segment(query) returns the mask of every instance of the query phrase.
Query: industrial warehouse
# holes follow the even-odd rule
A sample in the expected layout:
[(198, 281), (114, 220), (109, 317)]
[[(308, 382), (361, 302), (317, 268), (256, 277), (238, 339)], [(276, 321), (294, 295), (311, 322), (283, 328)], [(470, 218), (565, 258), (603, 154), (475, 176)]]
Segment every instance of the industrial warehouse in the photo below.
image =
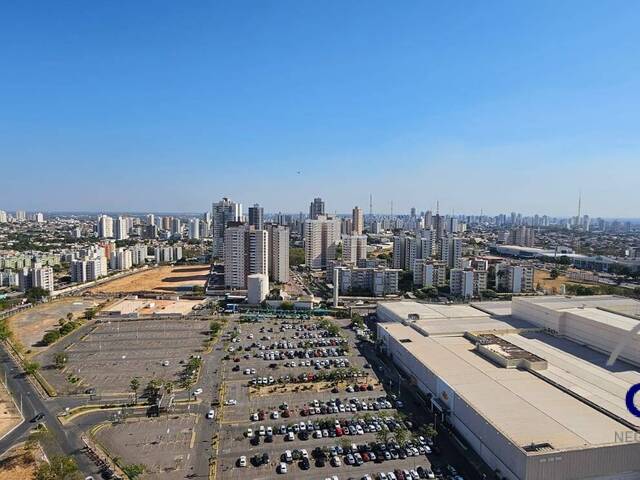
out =
[[(379, 346), (419, 389), (440, 421), (444, 422), (502, 478), (523, 480), (620, 479), (640, 479), (640, 420), (627, 410), (624, 397), (631, 386), (640, 383), (638, 336), (629, 333), (640, 322), (640, 302), (616, 296), (587, 297), (522, 297), (509, 302), (486, 302), (468, 305), (436, 305), (405, 301), (379, 304), (377, 309)], [(607, 361), (614, 350), (619, 350), (618, 359), (609, 367)]]

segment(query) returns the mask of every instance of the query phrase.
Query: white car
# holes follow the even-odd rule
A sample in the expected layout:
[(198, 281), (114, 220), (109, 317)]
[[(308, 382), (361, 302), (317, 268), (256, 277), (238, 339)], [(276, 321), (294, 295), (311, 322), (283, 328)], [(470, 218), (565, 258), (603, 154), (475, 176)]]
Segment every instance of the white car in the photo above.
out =
[(280, 474), (286, 474), (288, 470), (287, 464), (283, 462), (282, 461), (279, 465), (278, 470)]
[(225, 401), (225, 405), (231, 405), (229, 406), (237, 405), (237, 400), (233, 399), (230, 399)]
[(201, 388), (197, 388), (197, 389), (193, 391), (193, 395), (195, 396), (199, 395), (203, 393), (203, 389)]
[(246, 456), (241, 456), (238, 461), (238, 466), (241, 467), (246, 467), (247, 465), (247, 460)]
[(206, 418), (209, 419), (213, 419), (215, 415), (215, 413), (213, 409), (210, 409), (206, 415)]
[(170, 362), (168, 360), (164, 360), (162, 363), (162, 366), (169, 366)]
[(246, 432), (246, 437), (249, 438), (253, 438), (254, 433), (252, 428), (248, 428)]

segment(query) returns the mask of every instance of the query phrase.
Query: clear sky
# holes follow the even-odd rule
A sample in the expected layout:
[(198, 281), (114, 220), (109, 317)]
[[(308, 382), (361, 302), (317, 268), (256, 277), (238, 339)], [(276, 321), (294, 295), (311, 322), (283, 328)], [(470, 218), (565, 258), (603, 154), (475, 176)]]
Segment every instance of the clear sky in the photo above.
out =
[(329, 211), (347, 212), (356, 203), (368, 211), (369, 193), (373, 194), (375, 212), (406, 212), (412, 206), (424, 211), (440, 200), (441, 211), (575, 214), (579, 189), (583, 190), (583, 211), (593, 215), (640, 217), (640, 1), (390, 1), (306, 0), (150, 1), (3, 1), (0, 14), (0, 209), (54, 210), (205, 211), (213, 200), (226, 195), (246, 205), (259, 201), (267, 211), (305, 212), (312, 197), (322, 195)]

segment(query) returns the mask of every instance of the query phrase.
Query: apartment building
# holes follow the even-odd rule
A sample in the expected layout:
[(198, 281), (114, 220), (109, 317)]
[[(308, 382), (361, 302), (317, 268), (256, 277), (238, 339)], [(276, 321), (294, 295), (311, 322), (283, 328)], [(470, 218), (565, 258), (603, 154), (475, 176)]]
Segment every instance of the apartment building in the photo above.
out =
[(312, 269), (319, 269), (326, 268), (327, 262), (336, 259), (336, 254), (340, 239), (340, 230), (341, 224), (340, 220), (329, 216), (320, 215), (315, 219), (307, 219), (304, 224), (303, 231), (303, 235), (305, 255), (305, 262), (307, 266)]

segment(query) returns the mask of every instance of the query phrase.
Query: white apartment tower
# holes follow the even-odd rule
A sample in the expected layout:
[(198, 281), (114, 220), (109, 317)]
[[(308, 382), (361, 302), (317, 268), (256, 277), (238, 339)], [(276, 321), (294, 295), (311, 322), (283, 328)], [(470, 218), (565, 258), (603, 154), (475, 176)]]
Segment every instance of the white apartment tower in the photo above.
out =
[(271, 224), (267, 226), (269, 238), (268, 240), (270, 252), (269, 257), (269, 276), (273, 282), (286, 283), (289, 281), (289, 227), (283, 225)]
[(189, 221), (189, 239), (196, 240), (200, 239), (201, 230), (200, 229), (200, 219), (198, 218), (194, 218)]
[(448, 236), (441, 238), (440, 245), (440, 260), (446, 264), (450, 268), (456, 267), (458, 259), (462, 257), (462, 238)]
[(413, 271), (415, 261), (417, 257), (417, 242), (416, 238), (402, 234), (402, 235), (394, 237), (393, 246), (393, 268), (397, 269), (401, 269), (405, 271)]
[(337, 248), (340, 240), (341, 221), (332, 217), (321, 215), (316, 219), (307, 219), (304, 224), (303, 235), (304, 240), (305, 260), (307, 267), (314, 269), (326, 268), (328, 261), (335, 260)]
[(115, 240), (123, 240), (128, 238), (128, 223), (126, 217), (119, 216), (115, 222)]
[(343, 243), (343, 253), (342, 258), (345, 263), (355, 263), (359, 260), (367, 259), (367, 235), (346, 235), (342, 237)]
[(225, 286), (230, 288), (247, 289), (247, 275), (256, 274), (268, 274), (268, 233), (264, 230), (257, 230), (251, 226), (242, 224), (230, 226), (225, 228), (224, 244)]
[(98, 219), (98, 234), (99, 238), (104, 239), (109, 238), (113, 238), (113, 218), (106, 215), (101, 215)]

